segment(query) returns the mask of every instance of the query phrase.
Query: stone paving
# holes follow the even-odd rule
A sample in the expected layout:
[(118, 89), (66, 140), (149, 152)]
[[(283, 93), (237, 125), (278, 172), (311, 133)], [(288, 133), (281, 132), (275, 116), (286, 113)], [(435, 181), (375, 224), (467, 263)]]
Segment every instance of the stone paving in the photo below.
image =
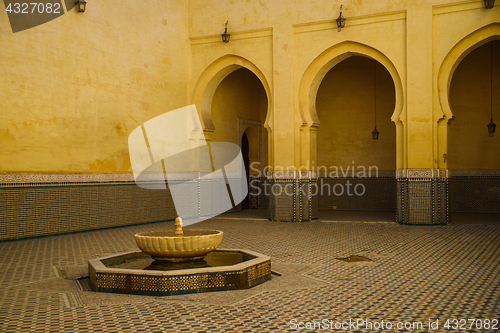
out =
[[(296, 331), (293, 324), (312, 325), (309, 332), (500, 332), (500, 307), (500, 224), (484, 225), (408, 226), (391, 223), (345, 223), (339, 222), (281, 223), (255, 219), (219, 219), (215, 218), (187, 228), (219, 229), (224, 231), (223, 248), (245, 248), (272, 256), (272, 269), (283, 276), (274, 275), (272, 280), (249, 290), (218, 292), (167, 297), (157, 297), (86, 292), (75, 279), (86, 274), (87, 259), (136, 249), (133, 233), (173, 228), (172, 222), (135, 226), (50, 237), (0, 243), (0, 332), (275, 332)], [(365, 256), (373, 261), (346, 262), (336, 259), (353, 255)], [(350, 319), (354, 322), (359, 319), (369, 321), (374, 325), (347, 326)], [(438, 329), (429, 329), (429, 321), (438, 323)], [(452, 319), (471, 319), (465, 325)], [(408, 326), (398, 330), (397, 324)], [(449, 319), (449, 328), (443, 327)], [(383, 320), (384, 329), (379, 329)]]

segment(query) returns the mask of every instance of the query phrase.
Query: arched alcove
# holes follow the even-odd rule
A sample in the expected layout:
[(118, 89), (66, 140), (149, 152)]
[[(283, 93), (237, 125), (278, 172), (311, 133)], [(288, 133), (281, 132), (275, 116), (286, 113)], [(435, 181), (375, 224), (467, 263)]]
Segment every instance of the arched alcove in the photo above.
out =
[(500, 134), (497, 130), (494, 136), (490, 136), (487, 128), (492, 116), (495, 123), (500, 124), (500, 57), (500, 40), (488, 38), (486, 43), (480, 43), (468, 51), (466, 55), (459, 60), (452, 75), (449, 90), (449, 103), (450, 109), (453, 114), (453, 120), (448, 126), (448, 167), (451, 171), (449, 190), (449, 196), (451, 219), (452, 223), (467, 223), (475, 221), (500, 221)]
[(500, 92), (500, 41), (490, 41), (469, 53), (458, 65), (453, 75), (450, 86), (450, 106), (455, 119), (449, 124), (448, 159), (448, 168), (453, 169), (500, 169), (500, 132), (493, 137), (488, 134), (487, 125), (490, 121), (492, 112), (496, 122), (500, 124), (500, 94), (495, 92)]
[[(317, 167), (320, 172), (319, 184), (321, 189), (319, 200), (319, 209), (325, 211), (390, 212), (382, 218), (394, 220), (396, 208), (396, 182), (394, 177), (396, 166), (396, 126), (391, 119), (396, 105), (396, 94), (394, 82), (388, 70), (376, 60), (367, 57), (354, 55), (338, 63), (326, 73), (318, 88), (315, 104), (317, 116), (321, 124), (317, 129)], [(375, 124), (379, 133), (378, 139), (373, 139)]]
[(392, 79), (394, 86), (395, 102), (393, 111), (390, 119), (396, 124), (396, 165), (397, 169), (405, 168), (404, 153), (405, 140), (403, 128), (403, 123), (405, 120), (404, 88), (398, 71), (390, 59), (381, 52), (367, 45), (351, 41), (345, 41), (326, 50), (317, 56), (306, 69), (300, 82), (298, 100), (300, 115), (305, 127), (311, 129), (308, 134), (305, 130), (302, 141), (308, 145), (310, 149), (304, 149), (301, 158), (301, 164), (306, 165), (309, 160), (316, 163), (317, 157), (316, 129), (321, 123), (317, 113), (316, 97), (321, 83), (329, 71), (338, 64), (347, 59), (354, 56), (360, 56), (373, 59), (380, 63), (389, 74)]
[[(316, 111), (321, 124), (317, 129), (318, 157), (317, 166), (334, 166), (346, 168), (353, 165), (367, 167), (376, 166), (378, 170), (395, 170), (396, 162), (396, 129), (391, 119), (395, 105), (395, 90), (393, 81), (388, 71), (378, 61), (360, 56), (353, 56), (339, 63), (326, 74), (319, 87), (316, 100)], [(380, 133), (378, 140), (372, 139), (372, 132), (375, 126), (375, 116), (377, 129)]]
[[(244, 143), (248, 145), (245, 158), (247, 163), (247, 176), (257, 177), (259, 183), (265, 179), (261, 172), (267, 164), (267, 154), (268, 148), (267, 132), (263, 128), (268, 112), (268, 100), (265, 88), (259, 78), (253, 72), (246, 68), (239, 68), (228, 75), (220, 82), (215, 91), (213, 96), (210, 110), (213, 127), (211, 141), (230, 142), (240, 145), (243, 149)], [(252, 202), (244, 201), (243, 206), (248, 204), (248, 208), (267, 208), (257, 202), (252, 206)]]

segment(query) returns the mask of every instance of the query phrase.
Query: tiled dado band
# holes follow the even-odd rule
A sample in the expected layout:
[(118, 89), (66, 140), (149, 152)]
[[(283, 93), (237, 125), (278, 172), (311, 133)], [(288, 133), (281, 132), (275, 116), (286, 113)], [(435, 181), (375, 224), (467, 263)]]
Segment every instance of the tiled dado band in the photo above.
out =
[[(67, 233), (129, 225), (174, 220), (177, 215), (175, 207), (169, 190), (161, 190), (145, 189), (136, 185), (131, 174), (0, 174), (0, 240), (8, 240)], [(211, 185), (210, 180), (182, 182), (187, 187), (193, 187), (195, 191), (188, 191), (179, 204), (189, 208), (189, 217), (202, 216), (210, 213), (209, 198), (198, 195), (196, 191)]]
[(446, 224), (450, 222), (450, 213), (471, 213), (475, 214), (488, 213), (500, 213), (500, 169), (460, 170), (417, 169), (397, 170), (397, 198), (398, 202), (397, 221), (403, 224)]
[(500, 214), (500, 169), (494, 170), (450, 170), (449, 187), (449, 208), (451, 213), (490, 213)]
[[(275, 221), (309, 221), (318, 218), (318, 210), (371, 211), (396, 211), (396, 186), (395, 171), (387, 171), (383, 170), (369, 177), (332, 177), (324, 172), (306, 171), (276, 171), (268, 173), (268, 184), (267, 193), (269, 193), (269, 219)], [(359, 186), (359, 188), (355, 194), (354, 190), (355, 186)]]
[(135, 185), (132, 175), (128, 174), (0, 174), (0, 240), (8, 240), (66, 233), (128, 225), (173, 220), (176, 216), (176, 212), (169, 190), (148, 190)]

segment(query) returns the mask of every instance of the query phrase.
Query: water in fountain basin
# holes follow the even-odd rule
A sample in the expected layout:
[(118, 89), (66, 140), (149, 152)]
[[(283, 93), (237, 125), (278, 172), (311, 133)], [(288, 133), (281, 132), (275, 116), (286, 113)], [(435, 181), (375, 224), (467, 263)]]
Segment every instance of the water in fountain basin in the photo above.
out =
[(153, 260), (150, 255), (143, 253), (134, 253), (113, 258), (101, 260), (106, 267), (113, 268), (143, 270), (154, 270), (159, 271), (180, 270), (200, 268), (226, 266), (234, 265), (248, 260), (255, 259), (252, 256), (238, 252), (220, 251), (215, 251), (206, 255), (203, 261), (191, 262), (175, 263)]

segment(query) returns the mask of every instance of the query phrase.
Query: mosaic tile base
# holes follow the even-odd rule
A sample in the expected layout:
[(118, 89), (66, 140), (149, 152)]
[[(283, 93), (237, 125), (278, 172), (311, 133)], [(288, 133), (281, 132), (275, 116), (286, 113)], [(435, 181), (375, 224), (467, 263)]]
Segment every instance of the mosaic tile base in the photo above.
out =
[(399, 178), (397, 185), (397, 201), (398, 205), (397, 212), (397, 222), (403, 224), (426, 225), (432, 224), (441, 225), (449, 223), (448, 202), (448, 180), (444, 178), (415, 179), (403, 178)]
[[(161, 275), (156, 271), (148, 271), (144, 270), (139, 273), (135, 270), (113, 269), (108, 268), (103, 265), (103, 259), (89, 260), (88, 272), (91, 290), (102, 292), (159, 296), (166, 296), (207, 292), (248, 289), (265, 282), (271, 278), (271, 263), (269, 257), (252, 252), (234, 250), (232, 252), (248, 254), (252, 259), (233, 266), (213, 267), (209, 269), (194, 269), (186, 270), (182, 274), (179, 270), (174, 274), (168, 271)], [(133, 253), (129, 252), (105, 258), (107, 260), (120, 259)], [(220, 249), (217, 251), (229, 251)], [(142, 253), (139, 251), (134, 253)]]

